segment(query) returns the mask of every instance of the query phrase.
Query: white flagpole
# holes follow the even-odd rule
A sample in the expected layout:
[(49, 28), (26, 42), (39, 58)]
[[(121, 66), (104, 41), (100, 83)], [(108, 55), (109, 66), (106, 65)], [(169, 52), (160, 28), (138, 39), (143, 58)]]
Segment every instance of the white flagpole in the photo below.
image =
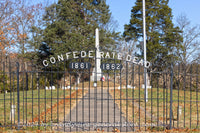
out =
[(146, 61), (146, 22), (145, 7), (145, 0), (143, 0), (143, 36), (144, 50), (144, 78), (145, 90), (145, 94), (146, 102), (148, 102), (148, 97), (147, 82), (147, 76)]

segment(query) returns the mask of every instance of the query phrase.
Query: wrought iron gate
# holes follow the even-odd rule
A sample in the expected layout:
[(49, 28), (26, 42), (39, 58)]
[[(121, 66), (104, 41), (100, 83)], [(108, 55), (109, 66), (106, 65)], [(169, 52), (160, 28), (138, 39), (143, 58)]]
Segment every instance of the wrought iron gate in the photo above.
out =
[[(15, 129), (30, 130), (34, 129), (64, 131), (68, 132), (73, 131), (120, 131), (125, 132), (147, 130), (163, 130), (173, 128), (189, 128), (191, 129), (198, 128), (199, 122), (199, 79), (199, 64), (191, 65), (188, 71), (184, 65), (176, 64), (165, 71), (159, 72), (148, 70), (148, 78), (147, 83), (148, 97), (145, 97), (144, 74), (144, 68), (127, 61), (108, 58), (101, 58), (101, 73), (97, 73), (96, 62), (97, 58), (69, 58), (67, 61), (57, 62), (42, 69), (32, 63), (18, 63), (6, 62), (2, 63), (2, 70), (0, 74), (1, 83), (0, 106), (0, 127), (8, 129)], [(97, 75), (100, 75), (100, 79), (98, 79)], [(146, 98), (148, 99), (147, 103)]]

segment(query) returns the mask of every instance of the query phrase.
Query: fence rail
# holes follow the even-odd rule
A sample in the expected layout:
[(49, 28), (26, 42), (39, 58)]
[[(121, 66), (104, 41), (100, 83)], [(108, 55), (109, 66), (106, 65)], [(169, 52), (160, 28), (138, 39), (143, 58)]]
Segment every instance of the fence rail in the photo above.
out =
[[(92, 69), (74, 70), (67, 67), (68, 64), (64, 62), (58, 63), (54, 66), (53, 65), (48, 68), (40, 70), (34, 66), (27, 66), (27, 63), (2, 63), (0, 74), (0, 127), (4, 127), (9, 130), (12, 129), (19, 129), (26, 130), (33, 129), (67, 131), (65, 132), (75, 131), (95, 131), (99, 130), (112, 131), (122, 131), (127, 132), (131, 131), (152, 130), (157, 130), (161, 131), (167, 129), (180, 128), (199, 129), (199, 104), (200, 100), (199, 91), (199, 64), (186, 65), (180, 64), (174, 64), (171, 68), (161, 72), (147, 71), (148, 78), (147, 83), (148, 97), (145, 96), (144, 83), (144, 71), (143, 67), (126, 62), (120, 62), (124, 67), (119, 70), (102, 70), (101, 76), (106, 78), (96, 82), (91, 80)], [(116, 62), (113, 59), (109, 62)], [(148, 102), (145, 102), (146, 98), (148, 98)]]

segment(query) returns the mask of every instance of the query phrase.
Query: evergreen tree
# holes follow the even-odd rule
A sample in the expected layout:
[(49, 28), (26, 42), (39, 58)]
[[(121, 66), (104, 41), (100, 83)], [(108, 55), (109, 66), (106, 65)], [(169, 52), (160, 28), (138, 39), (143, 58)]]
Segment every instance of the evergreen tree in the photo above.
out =
[[(181, 37), (179, 28), (174, 26), (172, 22), (172, 11), (170, 7), (168, 5), (169, 0), (146, 0), (146, 32), (147, 38), (146, 36), (147, 48), (147, 60), (151, 62), (153, 66), (152, 66), (154, 71), (156, 67), (157, 69), (158, 70), (162, 70), (171, 63), (172, 59), (177, 59), (176, 57), (180, 55), (174, 55), (174, 51), (181, 48), (180, 42), (182, 41), (182, 37)], [(131, 11), (131, 16), (130, 23), (126, 25), (125, 24), (125, 29), (124, 34), (123, 34), (127, 41), (131, 40), (135, 40), (139, 42), (142, 40), (143, 34), (143, 25), (142, 4), (142, 0), (137, 0)], [(141, 57), (143, 54), (143, 49), (141, 45), (138, 45), (141, 51)], [(138, 43), (142, 45), (144, 44), (142, 43)]]
[(113, 38), (115, 38), (118, 36), (116, 32), (107, 31), (106, 26), (109, 22), (111, 17), (111, 14), (109, 10), (109, 6), (107, 5), (105, 0), (97, 1), (99, 0), (59, 0), (57, 4), (54, 4), (47, 8), (44, 17), (45, 24), (45, 28), (43, 36), (44, 36), (44, 41), (54, 50), (54, 54), (59, 54), (67, 52), (77, 50), (75, 51), (84, 50), (90, 50), (95, 47), (95, 28), (99, 28), (100, 32), (100, 46), (105, 49), (113, 49), (115, 42)]
[[(108, 30), (107, 28), (111, 21), (111, 14), (109, 10), (109, 6), (106, 4), (106, 0), (58, 0), (57, 4), (53, 4), (46, 8), (45, 13), (43, 17), (44, 28), (42, 32), (38, 32), (38, 28), (34, 27), (33, 32), (38, 33), (42, 35), (42, 39), (37, 37), (36, 40), (42, 45), (38, 49), (38, 54), (36, 58), (38, 63), (38, 64), (42, 65), (42, 61), (46, 58), (51, 58), (48, 56), (56, 56), (67, 52), (78, 51), (86, 50), (84, 51), (95, 50), (95, 29), (99, 27), (100, 35), (100, 48), (103, 52), (103, 50), (114, 50), (116, 42), (119, 36), (116, 32)], [(57, 71), (58, 70), (64, 70), (64, 65), (58, 65), (50, 68), (46, 68), (45, 70)], [(73, 74), (78, 77), (77, 80), (81, 76), (78, 70)], [(53, 81), (49, 80), (50, 84), (54, 84), (55, 78), (56, 80), (56, 75), (53, 76)], [(68, 67), (68, 62), (66, 62), (65, 66)], [(58, 76), (62, 77), (63, 73)], [(45, 51), (45, 48), (49, 49)], [(52, 77), (49, 75), (46, 77)], [(83, 60), (86, 61), (87, 59)]]

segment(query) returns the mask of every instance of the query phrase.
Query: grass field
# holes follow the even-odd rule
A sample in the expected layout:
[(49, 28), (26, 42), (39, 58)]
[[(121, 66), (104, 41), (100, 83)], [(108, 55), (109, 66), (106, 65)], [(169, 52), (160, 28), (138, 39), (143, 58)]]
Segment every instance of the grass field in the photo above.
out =
[[(149, 98), (145, 108), (144, 95), (144, 89), (127, 89), (115, 90), (115, 94), (116, 102), (119, 107), (122, 111), (125, 117), (126, 118), (131, 122), (138, 123), (135, 125), (139, 125), (144, 126), (144, 125), (161, 126), (158, 124), (169, 124), (170, 112), (170, 90), (165, 90), (161, 88), (155, 88), (151, 89), (148, 89), (148, 98)], [(197, 113), (197, 109), (198, 107), (198, 111), (200, 107), (200, 105), (195, 102), (197, 99), (196, 92), (185, 91), (181, 90), (178, 92), (178, 90), (173, 90), (173, 103), (172, 107), (173, 113), (173, 123), (174, 127), (185, 128), (198, 128), (197, 123), (199, 119), (197, 119), (197, 114), (200, 115), (199, 111)], [(111, 90), (110, 93), (114, 99), (114, 90)], [(198, 96), (198, 100), (200, 100), (200, 96)], [(185, 107), (184, 104), (184, 97), (185, 99)], [(179, 100), (178, 98), (178, 94), (179, 92)], [(180, 113), (178, 109), (182, 111)], [(120, 98), (120, 93), (121, 95), (121, 101)], [(146, 117), (146, 123), (145, 120), (145, 115)], [(146, 116), (145, 113), (145, 109), (146, 111)], [(179, 113), (179, 117), (177, 117), (178, 115)], [(125, 100), (128, 99), (130, 100)], [(179, 109), (178, 107), (179, 104)]]
[[(63, 122), (65, 117), (70, 110), (70, 107), (73, 108), (83, 95), (87, 94), (89, 83), (85, 81), (83, 85), (82, 83), (77, 86), (71, 86), (74, 88), (78, 87), (79, 89), (76, 91), (75, 89), (71, 90), (71, 97), (70, 94), (70, 90), (64, 90), (60, 89), (52, 90), (38, 90), (20, 91), (20, 122), (23, 124), (34, 122), (42, 121), (43, 123), (47, 123), (51, 121), (56, 123), (59, 122)], [(114, 91), (115, 93), (115, 101), (119, 107), (122, 111), (125, 118), (127, 118), (129, 122), (133, 122), (137, 125), (144, 126), (145, 124), (148, 126), (156, 126), (161, 127), (160, 123), (161, 124), (169, 124), (170, 112), (170, 90), (166, 89), (158, 88), (148, 89), (148, 97), (149, 99), (145, 108), (144, 95), (144, 89), (117, 89), (119, 85), (115, 83), (115, 90), (113, 89), (114, 84), (109, 81), (110, 93), (114, 99)], [(172, 107), (173, 113), (173, 123), (174, 127), (185, 128), (198, 128), (197, 124), (200, 122), (197, 116), (199, 116), (200, 103), (196, 102), (196, 100), (200, 101), (200, 96), (195, 94), (197, 93), (195, 92), (179, 90), (173, 90), (173, 103)], [(15, 103), (17, 108), (17, 93), (15, 92), (5, 94), (5, 101), (4, 98), (4, 94), (0, 94), (0, 123), (3, 125), (7, 125), (16, 124), (18, 119), (17, 114), (17, 110), (15, 110), (15, 118), (10, 119), (10, 106)], [(108, 82), (103, 83), (99, 82), (97, 84), (98, 88), (102, 86), (107, 90)], [(90, 82), (91, 89), (93, 86), (93, 82)], [(178, 106), (181, 111), (181, 114), (178, 110)], [(83, 87), (85, 92), (81, 89)], [(72, 99), (70, 104), (70, 98)], [(146, 109), (146, 115), (144, 114)], [(179, 118), (177, 117), (179, 112)]]
[[(85, 83), (81, 83), (78, 85), (72, 85), (71, 94), (71, 104), (70, 101), (70, 91), (69, 89), (63, 90), (59, 88), (60, 89), (52, 90), (43, 90), (45, 89), (36, 90), (20, 91), (19, 95), (20, 97), (20, 121), (23, 125), (27, 123), (38, 122), (39, 120), (46, 123), (51, 121), (54, 122), (63, 122), (64, 120), (64, 114), (66, 117), (66, 114), (70, 112), (70, 108), (73, 108), (80, 99), (81, 98), (83, 93), (86, 94), (88, 90), (89, 86), (89, 82), (83, 82)], [(18, 120), (17, 109), (17, 92), (8, 93), (5, 95), (5, 101), (4, 98), (4, 94), (0, 94), (0, 124), (5, 125), (14, 125), (16, 124)], [(11, 109), (11, 105), (15, 105), (16, 106), (15, 113), (15, 117), (12, 117), (12, 121), (10, 115)], [(75, 90), (78, 86), (78, 93), (74, 95)], [(90, 87), (93, 88), (93, 82), (90, 82)], [(108, 84), (104, 82), (103, 87), (108, 86)], [(101, 82), (98, 82), (96, 85), (101, 86)], [(112, 81), (109, 85), (109, 86), (113, 86), (113, 85)], [(84, 88), (84, 91), (82, 91), (82, 88)], [(65, 102), (64, 100), (65, 97)]]
[[(70, 110), (70, 104), (72, 109), (73, 108), (78, 100), (77, 98), (81, 98), (82, 96), (82, 90), (71, 90), (71, 105), (70, 102), (70, 90), (64, 90), (60, 89), (54, 90), (47, 90), (41, 89), (43, 90), (38, 90), (20, 91), (20, 123), (24, 124), (41, 121), (46, 123), (50, 121), (55, 122), (57, 122), (64, 121), (64, 117)], [(14, 92), (5, 94), (5, 106), (4, 103), (4, 94), (0, 94), (0, 123), (3, 125), (9, 125), (13, 124), (14, 126), (17, 122), (18, 118), (17, 111), (16, 107), (15, 113), (15, 117), (14, 119), (13, 117), (11, 122), (10, 111), (11, 101), (13, 106), (14, 103), (17, 107), (17, 94), (18, 93)], [(86, 89), (84, 93), (88, 92), (87, 91)]]

